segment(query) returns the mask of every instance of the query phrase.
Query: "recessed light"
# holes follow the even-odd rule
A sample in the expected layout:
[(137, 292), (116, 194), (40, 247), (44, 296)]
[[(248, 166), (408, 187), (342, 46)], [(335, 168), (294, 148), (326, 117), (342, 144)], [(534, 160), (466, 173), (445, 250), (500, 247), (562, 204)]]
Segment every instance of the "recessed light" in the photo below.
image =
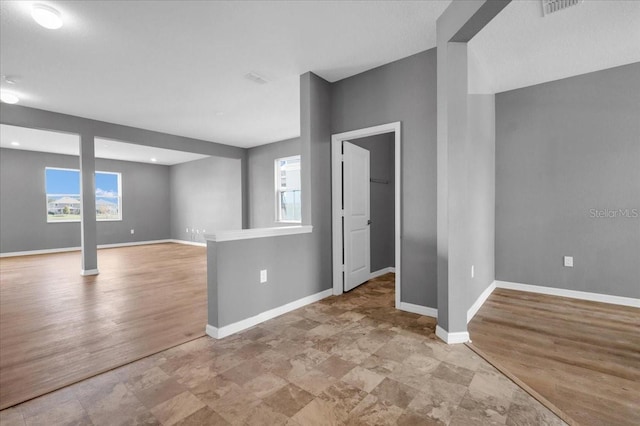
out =
[(20, 143), (16, 141), (12, 141), (11, 144), (13, 146), (20, 146)]
[(1, 92), (0, 93), (0, 100), (5, 103), (10, 104), (15, 104), (19, 102), (19, 100), (18, 96), (12, 93), (3, 91)]
[(153, 162), (157, 162), (157, 159), (155, 158), (151, 158), (150, 161)]
[(45, 28), (50, 29), (60, 29), (63, 25), (62, 17), (59, 11), (52, 7), (47, 5), (41, 4), (34, 4), (32, 7), (32, 16), (35, 21), (39, 24)]

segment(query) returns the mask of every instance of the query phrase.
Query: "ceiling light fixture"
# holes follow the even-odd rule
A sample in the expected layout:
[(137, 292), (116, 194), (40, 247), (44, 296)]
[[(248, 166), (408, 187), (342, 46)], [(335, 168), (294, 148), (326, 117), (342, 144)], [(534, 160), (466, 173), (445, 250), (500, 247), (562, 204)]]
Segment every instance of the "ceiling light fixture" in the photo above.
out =
[(3, 91), (1, 92), (0, 93), (0, 100), (4, 103), (11, 104), (15, 104), (19, 102), (19, 100), (18, 96), (12, 93)]
[(34, 4), (32, 7), (32, 16), (35, 21), (40, 25), (48, 29), (58, 29), (62, 27), (63, 23), (62, 17), (59, 11), (52, 7), (47, 5), (41, 4)]
[(12, 141), (11, 144), (13, 146), (20, 146), (20, 143), (16, 141)]
[(150, 161), (155, 162), (157, 162), (157, 159), (155, 158), (151, 158)]

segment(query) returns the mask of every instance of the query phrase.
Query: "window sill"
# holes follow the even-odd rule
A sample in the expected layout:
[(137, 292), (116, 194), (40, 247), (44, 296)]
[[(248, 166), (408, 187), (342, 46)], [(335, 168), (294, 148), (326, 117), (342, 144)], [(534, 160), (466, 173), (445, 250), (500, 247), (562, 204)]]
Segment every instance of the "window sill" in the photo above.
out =
[(226, 231), (221, 231), (214, 234), (205, 234), (204, 237), (207, 241), (218, 242), (271, 237), (311, 233), (314, 226), (306, 225), (304, 226), (288, 226), (282, 227), (260, 228), (238, 230)]

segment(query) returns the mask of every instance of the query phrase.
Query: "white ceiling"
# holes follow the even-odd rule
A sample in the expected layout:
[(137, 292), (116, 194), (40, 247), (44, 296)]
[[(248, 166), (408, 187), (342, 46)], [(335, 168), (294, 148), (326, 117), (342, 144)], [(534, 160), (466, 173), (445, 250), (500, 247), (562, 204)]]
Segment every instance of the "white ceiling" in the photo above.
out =
[[(22, 105), (244, 147), (248, 147), (299, 136), (299, 75), (310, 70), (332, 82), (435, 46), (435, 21), (450, 1), (182, 1), (41, 1), (61, 10), (66, 24), (59, 30), (52, 31), (39, 27), (30, 16), (30, 1), (1, 1), (1, 74), (17, 77), (18, 84), (10, 88), (22, 95)], [(245, 79), (244, 75), (253, 71), (269, 79), (269, 84), (260, 85)]]
[[(79, 156), (79, 136), (74, 134), (40, 130), (0, 124), (0, 147), (5, 148)], [(95, 157), (100, 158), (138, 162), (151, 164), (172, 165), (208, 157), (204, 155), (138, 145), (105, 139), (95, 138)], [(18, 142), (18, 146), (12, 145), (12, 142)], [(156, 161), (150, 161), (153, 157)]]
[(640, 61), (640, 1), (622, 0), (586, 0), (578, 5), (543, 17), (540, 0), (516, 0), (511, 3), (469, 42), (470, 61), (476, 61), (482, 77), (473, 79), (470, 75), (469, 86), (471, 93), (496, 93)]
[[(30, 1), (4, 1), (0, 2), (0, 67), (3, 74), (18, 80), (14, 86), (2, 82), (2, 87), (19, 93), (22, 105), (243, 147), (253, 146), (299, 136), (299, 75), (310, 70), (332, 82), (435, 46), (435, 21), (451, 1), (126, 1), (41, 1), (62, 11), (66, 24), (58, 31), (44, 30), (30, 18)], [(640, 1), (586, 0), (580, 5), (543, 18), (539, 0), (515, 0), (470, 42), (470, 61), (476, 70), (470, 78), (470, 87), (473, 93), (493, 93), (629, 63), (640, 61)], [(243, 78), (249, 72), (256, 72), (270, 81), (262, 86)]]

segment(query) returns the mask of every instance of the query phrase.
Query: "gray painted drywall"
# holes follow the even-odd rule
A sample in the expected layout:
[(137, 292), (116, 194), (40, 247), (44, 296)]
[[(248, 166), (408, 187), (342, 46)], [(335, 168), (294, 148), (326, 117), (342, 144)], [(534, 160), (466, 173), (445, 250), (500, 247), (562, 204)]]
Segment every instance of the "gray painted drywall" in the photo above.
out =
[(250, 148), (247, 155), (248, 173), (249, 204), (250, 208), (249, 217), (249, 228), (257, 228), (294, 225), (276, 221), (275, 176), (275, 160), (279, 158), (300, 155), (300, 138), (296, 138)]
[(80, 192), (82, 208), (80, 213), (81, 255), (81, 274), (85, 275), (95, 275), (97, 272), (97, 254), (96, 247), (98, 243), (96, 211), (96, 201), (95, 196), (96, 192), (95, 177), (96, 166), (95, 155), (95, 147), (94, 138), (85, 134), (80, 134), (79, 152)]
[[(217, 231), (237, 229), (242, 229), (242, 202), (241, 169), (240, 160), (220, 157), (211, 157), (170, 166), (171, 222), (171, 238), (188, 241), (205, 242), (203, 231), (210, 233)], [(186, 232), (187, 227), (191, 230)]]
[[(495, 95), (469, 95), (468, 102), (468, 124), (469, 130), (467, 166), (468, 206), (466, 210), (469, 242), (464, 249), (462, 264), (465, 265), (466, 279), (465, 292), (467, 296), (465, 309), (468, 310), (478, 298), (495, 280), (495, 125)], [(475, 274), (472, 279), (469, 265), (473, 265)]]
[(469, 67), (468, 63), (467, 42), (507, 5), (510, 0), (487, 0), (471, 2), (454, 1), (436, 21), (437, 41), (437, 251), (438, 255), (437, 270), (438, 327), (449, 333), (467, 333), (467, 311), (469, 306), (471, 255), (470, 248), (487, 241), (480, 230), (474, 228), (475, 223), (470, 221), (470, 211), (474, 204), (471, 195), (471, 185), (476, 173), (482, 174), (481, 169), (468, 167), (475, 161), (474, 152), (483, 146), (476, 142), (473, 133), (473, 115), (483, 113), (475, 111), (475, 107), (484, 108), (484, 103), (469, 95), (468, 86)]
[(402, 137), (401, 145), (402, 213), (402, 270), (401, 293), (402, 301), (429, 307), (437, 307), (436, 241), (436, 50), (432, 49), (337, 82), (332, 85), (332, 133), (338, 133), (397, 121), (401, 121)]
[[(208, 324), (217, 327), (221, 327), (293, 301), (330, 289), (332, 285), (331, 250), (331, 202), (330, 173), (330, 103), (331, 93), (330, 84), (312, 73), (306, 73), (300, 77), (300, 97), (301, 127), (300, 146), (302, 169), (303, 223), (309, 224), (313, 217), (313, 232), (305, 234), (223, 242), (208, 242), (207, 256), (208, 260)], [(268, 270), (268, 284), (259, 284), (260, 269)]]
[[(640, 62), (502, 93), (496, 95), (496, 278), (500, 280), (627, 297), (640, 298), (640, 217), (594, 218), (589, 210), (640, 209)], [(574, 256), (574, 268), (563, 267), (563, 255)]]
[[(296, 235), (242, 240), (218, 243), (208, 242), (208, 265), (213, 267), (208, 270), (208, 286), (216, 289), (213, 299), (210, 298), (209, 324), (218, 327), (222, 327), (319, 292), (324, 289), (315, 280), (310, 280), (309, 268), (314, 261), (309, 255), (315, 251), (313, 234)], [(268, 283), (259, 283), (260, 273), (263, 269), (267, 270)], [(219, 300), (221, 302), (211, 304), (211, 300)], [(212, 263), (212, 256), (217, 258)]]
[[(80, 246), (80, 223), (47, 223), (44, 171), (45, 167), (53, 167), (79, 169), (79, 158), (74, 156), (1, 148), (0, 153), (0, 236), (0, 253), (72, 247)], [(96, 159), (96, 170), (118, 172), (122, 174), (122, 197), (123, 221), (97, 221), (97, 244), (108, 244), (165, 239), (170, 238), (169, 225), (169, 166), (154, 165), (123, 161)], [(131, 229), (135, 230), (134, 234), (129, 233)]]
[(367, 137), (348, 141), (370, 151), (370, 176), (373, 181), (370, 184), (370, 216), (371, 220), (370, 231), (371, 261), (371, 268), (372, 272), (395, 266), (395, 194), (394, 187), (395, 181), (394, 177), (395, 169), (394, 132)]

